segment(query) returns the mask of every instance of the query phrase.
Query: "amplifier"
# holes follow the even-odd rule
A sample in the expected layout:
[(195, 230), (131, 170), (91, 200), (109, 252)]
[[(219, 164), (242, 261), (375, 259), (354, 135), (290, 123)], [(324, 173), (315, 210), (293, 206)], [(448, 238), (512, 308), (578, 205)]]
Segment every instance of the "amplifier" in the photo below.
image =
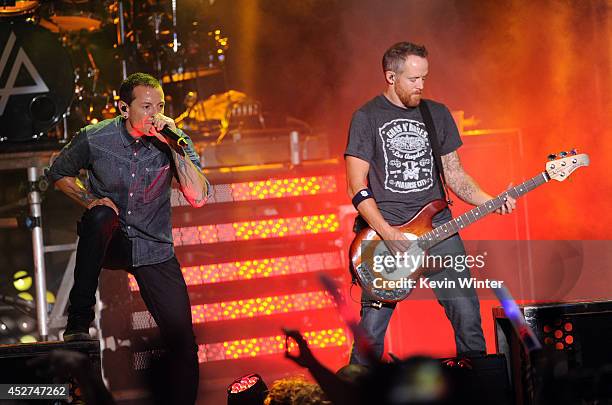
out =
[[(573, 302), (524, 305), (520, 307), (528, 324), (533, 330), (548, 353), (548, 358), (553, 358), (558, 367), (563, 366), (567, 374), (591, 375), (595, 381), (599, 372), (612, 365), (612, 301), (593, 301), (591, 302)], [(493, 308), (497, 352), (505, 354), (508, 359), (509, 372), (518, 404), (528, 404), (532, 402), (527, 392), (526, 381), (527, 360), (520, 344), (520, 340), (501, 307)]]

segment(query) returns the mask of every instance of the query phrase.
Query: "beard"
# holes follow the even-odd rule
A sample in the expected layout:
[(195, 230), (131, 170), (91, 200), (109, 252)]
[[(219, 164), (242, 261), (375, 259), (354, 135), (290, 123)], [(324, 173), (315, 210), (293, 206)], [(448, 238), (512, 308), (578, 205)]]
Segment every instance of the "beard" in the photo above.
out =
[(401, 87), (396, 84), (394, 88), (397, 95), (400, 100), (405, 107), (409, 108), (418, 106), (420, 102), (421, 98), (421, 93), (417, 91), (409, 91)]

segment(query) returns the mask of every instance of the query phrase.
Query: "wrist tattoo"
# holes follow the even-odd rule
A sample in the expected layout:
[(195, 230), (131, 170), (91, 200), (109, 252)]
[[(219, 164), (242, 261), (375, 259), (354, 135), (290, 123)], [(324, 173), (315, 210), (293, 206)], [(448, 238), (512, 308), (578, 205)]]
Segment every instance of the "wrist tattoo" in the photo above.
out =
[(82, 201), (86, 203), (87, 205), (96, 200), (96, 198), (88, 192), (85, 190), (83, 190), (79, 192), (79, 197)]

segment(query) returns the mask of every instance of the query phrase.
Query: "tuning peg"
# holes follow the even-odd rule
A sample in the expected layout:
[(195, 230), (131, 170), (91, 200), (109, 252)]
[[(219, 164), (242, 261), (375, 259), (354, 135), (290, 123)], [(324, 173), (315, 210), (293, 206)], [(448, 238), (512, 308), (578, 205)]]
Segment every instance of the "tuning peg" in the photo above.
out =
[(565, 151), (561, 151), (560, 153), (559, 151), (559, 155), (561, 158), (565, 158), (568, 154), (569, 153)]
[(548, 158), (549, 161), (555, 160), (557, 158), (556, 154), (549, 154), (547, 158)]
[(571, 149), (570, 153), (571, 155), (575, 155), (577, 154), (577, 150), (578, 149), (575, 148)]

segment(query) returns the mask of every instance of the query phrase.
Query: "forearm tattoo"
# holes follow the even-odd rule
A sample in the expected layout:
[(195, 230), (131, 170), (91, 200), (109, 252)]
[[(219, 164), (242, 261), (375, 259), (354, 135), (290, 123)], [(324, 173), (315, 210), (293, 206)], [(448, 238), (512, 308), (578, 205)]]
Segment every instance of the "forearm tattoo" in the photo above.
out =
[(84, 207), (88, 207), (93, 201), (97, 200), (97, 197), (88, 191), (81, 181), (77, 178), (71, 177), (65, 177), (60, 179), (56, 184), (59, 189), (69, 197)]
[(458, 197), (469, 203), (473, 203), (478, 195), (481, 191), (479, 186), (476, 183), (464, 170), (459, 159), (457, 152), (452, 152), (452, 153), (442, 156), (442, 161), (446, 180), (449, 186)]
[(183, 193), (188, 200), (197, 206), (203, 205), (207, 195), (207, 183), (203, 173), (201, 171), (196, 165), (183, 154), (174, 153), (174, 157), (175, 163)]
[(87, 205), (88, 205), (95, 200), (96, 200), (96, 197), (89, 193), (87, 190), (82, 189), (80, 190), (79, 190), (77, 194), (80, 199)]
[(181, 171), (185, 171), (186, 169), (186, 161), (185, 157), (177, 153), (175, 154), (176, 158), (175, 160), (177, 164), (177, 170)]
[(75, 193), (75, 197), (79, 199), (83, 202), (85, 206), (87, 206), (98, 198), (91, 194), (79, 178), (75, 178), (74, 182), (74, 186), (76, 186)]

